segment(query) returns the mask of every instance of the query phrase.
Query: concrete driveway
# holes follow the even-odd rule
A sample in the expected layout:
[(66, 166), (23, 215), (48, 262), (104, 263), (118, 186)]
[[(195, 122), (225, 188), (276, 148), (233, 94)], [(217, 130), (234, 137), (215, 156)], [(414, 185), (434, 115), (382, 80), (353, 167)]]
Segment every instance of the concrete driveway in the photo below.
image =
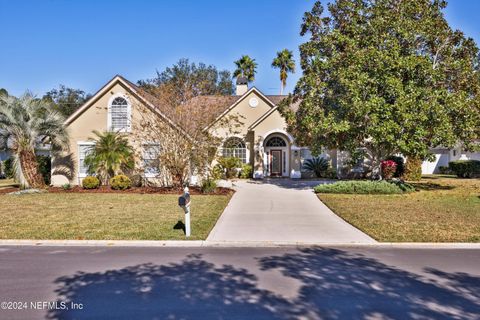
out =
[(207, 241), (280, 242), (315, 243), (375, 243), (374, 239), (352, 226), (336, 215), (317, 198), (312, 188), (323, 181), (280, 179), (266, 179), (262, 181), (239, 181), (234, 183), (234, 187), (237, 191), (207, 239)]

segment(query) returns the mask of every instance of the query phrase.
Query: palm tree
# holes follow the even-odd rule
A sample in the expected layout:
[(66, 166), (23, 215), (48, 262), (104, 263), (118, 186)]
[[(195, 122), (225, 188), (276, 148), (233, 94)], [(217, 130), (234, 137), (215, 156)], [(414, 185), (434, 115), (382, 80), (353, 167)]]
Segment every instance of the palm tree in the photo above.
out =
[(35, 153), (35, 147), (42, 141), (49, 141), (52, 151), (68, 150), (69, 142), (69, 138), (64, 125), (64, 118), (58, 113), (49, 108), (49, 105), (40, 99), (35, 98), (32, 94), (27, 92), (19, 98), (5, 95), (0, 95), (0, 149), (8, 149), (12, 152), (15, 176), (15, 178), (23, 188), (41, 188), (45, 186), (45, 183), (39, 169)]
[(279, 94), (283, 95), (283, 90), (286, 85), (286, 81), (289, 73), (295, 73), (295, 62), (293, 58), (293, 52), (285, 48), (284, 50), (277, 52), (277, 56), (274, 59), (272, 63), (272, 67), (280, 69), (281, 90)]
[(128, 170), (133, 169), (134, 165), (134, 152), (127, 139), (122, 133), (110, 131), (104, 132), (92, 131), (96, 138), (89, 138), (89, 140), (95, 143), (87, 150), (84, 162), (87, 167), (90, 174), (96, 174), (104, 184), (108, 184), (109, 179), (114, 176), (123, 173)]
[(254, 59), (253, 59), (247, 55), (243, 55), (239, 60), (235, 61), (234, 62), (236, 66), (236, 70), (234, 71), (233, 76), (237, 78), (243, 77), (247, 79), (249, 83), (255, 80), (255, 76), (257, 65), (257, 64)]

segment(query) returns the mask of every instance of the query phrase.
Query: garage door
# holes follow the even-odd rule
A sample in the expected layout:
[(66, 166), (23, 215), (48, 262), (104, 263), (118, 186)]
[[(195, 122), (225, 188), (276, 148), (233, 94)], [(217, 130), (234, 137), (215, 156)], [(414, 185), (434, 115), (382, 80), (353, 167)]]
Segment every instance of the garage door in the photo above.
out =
[(422, 174), (430, 174), (439, 173), (439, 167), (442, 166), (448, 166), (449, 160), (449, 151), (447, 150), (432, 150), (435, 156), (435, 160), (431, 162), (425, 160), (422, 164)]

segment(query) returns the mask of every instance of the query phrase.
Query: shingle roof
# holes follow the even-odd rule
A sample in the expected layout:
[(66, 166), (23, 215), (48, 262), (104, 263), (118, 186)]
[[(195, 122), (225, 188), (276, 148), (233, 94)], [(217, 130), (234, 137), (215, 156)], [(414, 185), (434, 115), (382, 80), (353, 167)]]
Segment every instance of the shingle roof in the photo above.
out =
[(276, 105), (277, 105), (287, 97), (289, 97), (286, 95), (266, 95), (267, 98)]
[(221, 114), (229, 107), (236, 102), (242, 97), (240, 96), (229, 96), (211, 95), (206, 96), (198, 96), (193, 98), (186, 103), (182, 108), (199, 108), (208, 113), (209, 114), (205, 114), (206, 117), (211, 118), (211, 122), (212, 121)]

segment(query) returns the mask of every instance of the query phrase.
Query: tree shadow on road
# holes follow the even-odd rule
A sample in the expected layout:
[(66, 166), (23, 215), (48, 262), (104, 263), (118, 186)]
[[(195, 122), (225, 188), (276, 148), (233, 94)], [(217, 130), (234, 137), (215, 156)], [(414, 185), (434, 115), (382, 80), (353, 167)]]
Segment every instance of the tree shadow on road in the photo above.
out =
[[(371, 318), (392, 319), (473, 319), (480, 314), (480, 303), (477, 295), (471, 293), (478, 292), (479, 278), (466, 274), (450, 274), (434, 269), (426, 269), (426, 274), (449, 280), (447, 284), (437, 282), (433, 279), (386, 265), (378, 260), (366, 257), (361, 254), (332, 249), (310, 248), (284, 254), (258, 258), (259, 269), (249, 270), (228, 265), (218, 266), (203, 259), (202, 255), (190, 255), (180, 262), (159, 265), (150, 263), (137, 265), (116, 270), (89, 273), (81, 272), (56, 279), (58, 301), (70, 301), (84, 304), (84, 310), (51, 310), (48, 316), (52, 319), (210, 319), (365, 319)], [(258, 276), (261, 272), (271, 272), (299, 280), (301, 286), (296, 295), (286, 298), (272, 291), (259, 287)]]
[[(297, 300), (303, 307), (298, 311), (309, 310), (320, 318), (335, 319), (366, 319), (371, 318), (394, 319), (476, 319), (480, 313), (480, 299), (470, 299), (461, 287), (468, 287), (470, 292), (474, 290), (471, 286), (478, 286), (480, 278), (463, 274), (463, 278), (454, 275), (457, 286), (445, 286), (438, 283), (433, 279), (387, 265), (375, 259), (369, 258), (361, 254), (332, 249), (314, 249), (302, 249), (299, 253), (287, 254), (281, 256), (262, 258), (259, 262), (262, 270), (279, 270), (283, 275), (300, 280), (303, 284)], [(436, 269), (427, 269), (426, 273), (435, 274)], [(442, 277), (447, 277), (450, 273), (442, 273)]]
[(269, 319), (275, 317), (275, 312), (268, 309), (268, 306), (286, 307), (290, 303), (269, 292), (257, 288), (256, 277), (244, 269), (238, 269), (228, 265), (217, 267), (213, 264), (203, 260), (200, 255), (189, 255), (182, 262), (159, 265), (148, 263), (105, 272), (89, 273), (80, 272), (72, 276), (68, 276), (57, 279), (59, 300), (84, 304), (84, 310), (52, 310), (49, 314), (49, 319), (200, 319), (246, 319), (254, 315), (259, 318)]

